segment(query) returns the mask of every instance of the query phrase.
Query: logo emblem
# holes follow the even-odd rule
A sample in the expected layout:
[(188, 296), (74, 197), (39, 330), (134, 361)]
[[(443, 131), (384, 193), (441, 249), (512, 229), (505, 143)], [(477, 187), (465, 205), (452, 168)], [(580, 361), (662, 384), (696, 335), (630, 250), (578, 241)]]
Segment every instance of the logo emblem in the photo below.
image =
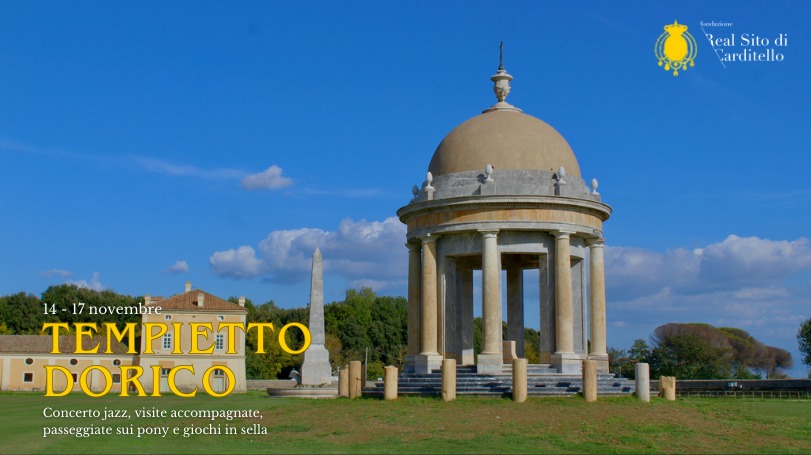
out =
[(664, 25), (665, 32), (660, 35), (656, 42), (654, 47), (655, 55), (658, 59), (658, 65), (663, 66), (665, 71), (673, 70), (673, 75), (678, 76), (679, 70), (686, 70), (688, 65), (694, 67), (694, 60), (697, 53), (697, 43), (691, 34), (687, 32), (688, 27), (674, 20), (673, 24)]

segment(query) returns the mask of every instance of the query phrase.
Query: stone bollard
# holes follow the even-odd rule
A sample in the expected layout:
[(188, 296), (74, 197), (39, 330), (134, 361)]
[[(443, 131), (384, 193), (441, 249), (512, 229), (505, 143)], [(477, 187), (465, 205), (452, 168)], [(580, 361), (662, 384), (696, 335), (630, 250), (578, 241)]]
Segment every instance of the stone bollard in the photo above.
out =
[(512, 398), (514, 402), (521, 403), (527, 400), (527, 359), (523, 358), (516, 358), (512, 360)]
[(398, 368), (394, 366), (386, 366), (384, 369), (384, 400), (396, 400), (398, 396)]
[(353, 399), (361, 396), (362, 385), (361, 372), (362, 370), (360, 361), (350, 361), (349, 366), (349, 398)]
[(666, 400), (671, 401), (675, 401), (676, 397), (676, 378), (671, 376), (661, 376), (659, 383), (660, 397), (662, 397)]
[(635, 391), (639, 400), (646, 402), (650, 402), (650, 392), (649, 369), (649, 365), (646, 363), (635, 363)]
[(443, 401), (453, 401), (456, 397), (456, 359), (444, 359), (441, 364), (442, 380), (442, 388), (441, 395)]
[(339, 397), (349, 397), (349, 369), (348, 365), (343, 365), (339, 371)]
[(582, 364), (582, 390), (583, 396), (587, 402), (593, 402), (597, 401), (597, 362), (593, 360), (584, 360)]

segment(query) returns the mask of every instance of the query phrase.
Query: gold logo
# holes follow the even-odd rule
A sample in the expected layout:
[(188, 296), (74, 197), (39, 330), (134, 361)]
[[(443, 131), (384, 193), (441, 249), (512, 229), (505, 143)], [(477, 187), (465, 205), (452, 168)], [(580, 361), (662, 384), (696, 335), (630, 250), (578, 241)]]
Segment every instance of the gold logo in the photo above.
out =
[(673, 70), (673, 75), (678, 76), (679, 70), (686, 70), (688, 65), (694, 67), (694, 60), (697, 53), (697, 43), (691, 34), (687, 32), (688, 27), (674, 20), (673, 24), (664, 25), (665, 32), (660, 35), (656, 42), (654, 47), (655, 55), (658, 59), (658, 65), (663, 66), (666, 71)]

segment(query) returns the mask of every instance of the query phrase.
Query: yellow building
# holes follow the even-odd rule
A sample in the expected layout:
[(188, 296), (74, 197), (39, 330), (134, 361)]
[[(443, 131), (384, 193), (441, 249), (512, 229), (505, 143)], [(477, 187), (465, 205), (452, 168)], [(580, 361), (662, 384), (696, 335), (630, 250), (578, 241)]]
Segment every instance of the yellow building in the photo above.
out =
[[(73, 379), (73, 391), (80, 391), (79, 379), (83, 371), (94, 364), (107, 368), (112, 374), (112, 388), (110, 393), (119, 393), (121, 385), (120, 366), (137, 365), (137, 356), (127, 354), (127, 347), (113, 339), (111, 346), (112, 354), (76, 355), (76, 337), (72, 335), (59, 336), (59, 349), (62, 354), (51, 354), (53, 338), (49, 335), (1, 335), (0, 340), (0, 389), (12, 391), (44, 391), (46, 382), (46, 365), (62, 366), (69, 371)], [(104, 389), (105, 385), (102, 375), (97, 371), (91, 371), (87, 380), (90, 390), (96, 392)], [(88, 350), (99, 344), (99, 353), (107, 350), (105, 337), (84, 338), (82, 348)], [(63, 374), (57, 372), (54, 376), (54, 391), (65, 391), (67, 380)]]
[[(113, 385), (109, 393), (121, 393), (121, 366), (140, 366), (144, 372), (138, 380), (148, 394), (154, 390), (152, 366), (160, 366), (159, 389), (161, 393), (169, 393), (169, 377), (173, 375), (173, 381), (179, 391), (189, 392), (197, 387), (199, 393), (203, 392), (203, 381), (206, 376), (212, 391), (221, 393), (230, 388), (228, 370), (233, 374), (233, 393), (246, 392), (245, 349), (245, 336), (242, 330), (235, 330), (234, 354), (226, 354), (229, 349), (228, 329), (220, 330), (220, 325), (227, 322), (245, 326), (247, 312), (243, 298), (236, 304), (192, 287), (187, 281), (185, 292), (166, 298), (145, 296), (144, 305), (153, 311), (142, 315), (140, 354), (127, 354), (127, 345), (112, 339), (111, 354), (103, 354), (107, 349), (105, 335), (81, 340), (85, 351), (99, 345), (98, 354), (76, 354), (76, 335), (63, 335), (59, 337), (59, 354), (52, 354), (52, 335), (0, 335), (0, 390), (17, 391), (46, 391), (46, 365), (63, 366), (73, 378), (73, 391), (81, 391), (80, 380), (82, 372), (90, 366), (97, 365), (106, 368), (111, 374)], [(143, 323), (160, 323), (167, 328), (166, 333), (150, 342), (151, 352), (147, 352)], [(86, 380), (87, 387), (95, 393), (104, 390), (106, 384), (101, 371), (90, 371)], [(210, 324), (211, 330), (203, 330), (205, 334), (196, 336), (197, 351), (212, 351), (205, 354), (192, 354), (192, 323)], [(68, 381), (64, 374), (56, 371), (54, 377), (54, 392), (64, 391)], [(173, 368), (184, 366), (172, 374)], [(158, 327), (153, 327), (153, 332), (157, 332)]]
[[(148, 307), (161, 308), (156, 314), (145, 314), (142, 318), (142, 323), (162, 323), (168, 326), (167, 332), (161, 337), (152, 341), (151, 350), (155, 354), (146, 354), (146, 337), (142, 336), (141, 354), (138, 363), (147, 371), (154, 365), (161, 365), (160, 392), (168, 392), (168, 377), (172, 368), (183, 365), (191, 365), (194, 369), (194, 376), (186, 371), (178, 373), (174, 381), (179, 390), (188, 391), (196, 387), (202, 391), (203, 374), (212, 367), (224, 367), (233, 371), (235, 383), (233, 392), (246, 392), (245, 347), (245, 334), (237, 329), (235, 341), (236, 354), (226, 354), (228, 347), (228, 335), (227, 330), (220, 331), (220, 323), (238, 323), (245, 326), (247, 311), (244, 307), (244, 298), (240, 298), (240, 304), (235, 304), (203, 291), (191, 288), (191, 283), (186, 283), (186, 292), (164, 299), (147, 295), (144, 302)], [(208, 338), (197, 336), (197, 349), (201, 351), (209, 350), (213, 345), (214, 349), (211, 354), (191, 354), (192, 332), (191, 323), (210, 323), (213, 330)], [(215, 368), (211, 375), (210, 384), (213, 390), (218, 393), (224, 391), (228, 385), (224, 368)], [(153, 389), (152, 376), (143, 378), (142, 383), (146, 389)]]

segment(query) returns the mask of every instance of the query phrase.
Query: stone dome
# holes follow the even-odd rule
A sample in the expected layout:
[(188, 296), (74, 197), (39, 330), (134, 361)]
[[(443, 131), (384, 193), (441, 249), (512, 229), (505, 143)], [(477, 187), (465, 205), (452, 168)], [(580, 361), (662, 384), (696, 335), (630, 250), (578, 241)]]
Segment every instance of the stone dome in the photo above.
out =
[(483, 170), (488, 163), (497, 169), (541, 170), (555, 172), (562, 166), (568, 175), (581, 177), (578, 163), (572, 149), (564, 138), (551, 126), (535, 117), (523, 113), (517, 109), (491, 109), (466, 121), (455, 128), (444, 138), (435, 151), (428, 169), (434, 176), (467, 171)]

